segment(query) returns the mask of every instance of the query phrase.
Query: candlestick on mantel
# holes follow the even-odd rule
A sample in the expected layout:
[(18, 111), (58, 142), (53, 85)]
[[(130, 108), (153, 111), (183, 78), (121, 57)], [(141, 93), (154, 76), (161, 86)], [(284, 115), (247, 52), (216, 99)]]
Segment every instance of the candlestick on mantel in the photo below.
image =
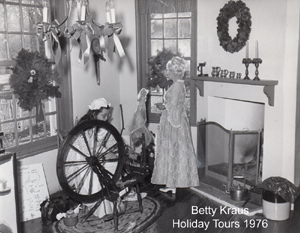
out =
[(244, 58), (249, 58), (249, 43), (247, 40), (246, 45), (246, 57)]
[(255, 58), (259, 58), (259, 53), (258, 42), (256, 39), (255, 48)]
[(113, 0), (111, 0), (109, 1), (110, 9), (111, 19), (111, 23), (116, 23), (115, 14), (115, 4)]
[(105, 11), (106, 9), (106, 14), (107, 22), (110, 23), (111, 23), (110, 10), (110, 6), (108, 2), (106, 2)]

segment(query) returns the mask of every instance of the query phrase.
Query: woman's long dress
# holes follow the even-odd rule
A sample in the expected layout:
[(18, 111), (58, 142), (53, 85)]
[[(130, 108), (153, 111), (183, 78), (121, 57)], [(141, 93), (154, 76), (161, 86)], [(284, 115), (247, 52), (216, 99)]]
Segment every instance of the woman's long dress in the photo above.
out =
[(179, 80), (173, 84), (165, 94), (164, 99), (166, 108), (162, 113), (160, 120), (157, 136), (154, 168), (152, 178), (152, 183), (157, 184), (166, 185), (166, 187), (174, 188), (175, 187), (181, 188), (195, 186), (199, 186), (198, 169), (197, 171), (196, 157), (192, 142), (189, 122), (186, 111), (185, 104), (185, 100), (186, 92), (183, 80)]

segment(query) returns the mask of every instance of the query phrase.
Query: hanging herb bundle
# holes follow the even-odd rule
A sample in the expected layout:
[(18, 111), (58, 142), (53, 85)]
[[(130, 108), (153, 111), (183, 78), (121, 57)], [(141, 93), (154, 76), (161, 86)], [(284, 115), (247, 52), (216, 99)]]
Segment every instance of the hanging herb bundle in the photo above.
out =
[(58, 84), (60, 80), (57, 69), (52, 68), (54, 63), (48, 59), (43, 55), (37, 51), (31, 52), (22, 48), (19, 52), (15, 60), (16, 64), (13, 69), (13, 73), (10, 77), (9, 81), (14, 93), (18, 99), (18, 104), (23, 110), (27, 110), (29, 111), (36, 107), (40, 106), (43, 100), (47, 100), (51, 97), (55, 97), (60, 98), (61, 94), (59, 90), (59, 86), (54, 86), (54, 81)]
[(147, 87), (152, 87), (154, 88), (158, 86), (161, 88), (167, 88), (172, 84), (172, 80), (168, 80), (166, 76), (165, 75), (166, 66), (167, 62), (173, 58), (175, 56), (182, 56), (178, 53), (176, 54), (171, 51), (172, 50), (166, 49), (161, 50), (163, 51), (158, 51), (156, 56), (153, 56), (148, 59), (148, 64), (150, 68), (150, 73), (149, 71), (148, 78)]

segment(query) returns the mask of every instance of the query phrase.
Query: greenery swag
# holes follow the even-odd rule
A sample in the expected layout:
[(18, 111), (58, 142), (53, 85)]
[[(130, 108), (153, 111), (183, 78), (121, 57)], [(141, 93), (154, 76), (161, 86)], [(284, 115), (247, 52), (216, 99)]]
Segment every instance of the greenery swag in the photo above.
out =
[[(249, 37), (251, 29), (251, 18), (250, 9), (245, 6), (247, 5), (240, 0), (236, 2), (230, 1), (226, 4), (224, 6), (220, 11), (219, 15), (217, 18), (217, 34), (219, 38), (220, 44), (224, 49), (226, 51), (232, 53), (240, 51), (245, 45)], [(234, 17), (237, 17), (238, 31), (236, 36), (233, 40), (228, 32), (229, 24), (229, 20)]]
[(167, 62), (173, 58), (175, 56), (180, 56), (182, 55), (178, 53), (176, 54), (171, 51), (172, 50), (166, 49), (161, 50), (163, 51), (157, 51), (157, 55), (153, 56), (148, 59), (148, 64), (150, 68), (150, 72), (148, 74), (148, 78), (147, 87), (152, 87), (154, 88), (158, 86), (162, 88), (167, 88), (172, 84), (172, 80), (168, 80), (166, 76), (165, 75), (166, 66)]
[(42, 103), (42, 100), (46, 100), (50, 97), (61, 97), (61, 93), (59, 91), (59, 86), (54, 86), (54, 80), (59, 84), (60, 79), (58, 75), (58, 71), (55, 69), (53, 67), (54, 62), (48, 60), (45, 56), (38, 52), (31, 52), (25, 49), (21, 49), (18, 54), (15, 60), (16, 64), (13, 69), (13, 73), (10, 77), (9, 81), (14, 93), (18, 99), (18, 103), (21, 108), (29, 111), (38, 106)]

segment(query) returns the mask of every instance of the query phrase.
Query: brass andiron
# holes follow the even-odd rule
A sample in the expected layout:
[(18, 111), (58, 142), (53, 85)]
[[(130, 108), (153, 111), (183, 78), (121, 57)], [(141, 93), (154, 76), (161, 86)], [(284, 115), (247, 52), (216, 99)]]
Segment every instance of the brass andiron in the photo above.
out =
[(258, 70), (259, 64), (263, 63), (262, 62), (262, 59), (260, 58), (254, 58), (252, 62), (255, 66), (256, 67), (255, 74), (255, 78), (252, 80), (256, 80), (259, 81), (260, 80), (258, 76), (259, 72)]
[(250, 63), (251, 65), (252, 61), (250, 58), (244, 58), (242, 61), (243, 64), (245, 64), (246, 68), (244, 80), (250, 80), (249, 76), (248, 75), (249, 73), (248, 68)]

